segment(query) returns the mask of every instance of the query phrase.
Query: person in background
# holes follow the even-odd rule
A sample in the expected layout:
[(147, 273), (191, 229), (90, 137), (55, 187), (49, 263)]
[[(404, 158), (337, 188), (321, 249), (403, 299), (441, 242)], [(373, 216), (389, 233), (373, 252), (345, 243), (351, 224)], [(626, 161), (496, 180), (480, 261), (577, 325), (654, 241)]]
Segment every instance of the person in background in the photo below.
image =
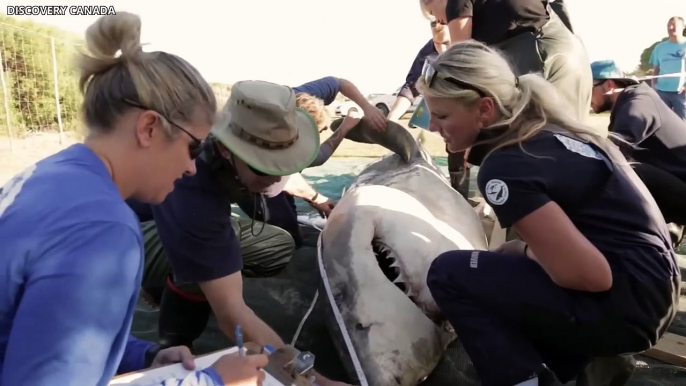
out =
[[(181, 347), (164, 348), (157, 344), (136, 339), (129, 335), (140, 286), (143, 268), (142, 236), (135, 216), (123, 200), (133, 196), (144, 202), (159, 203), (174, 189), (174, 180), (196, 172), (194, 159), (214, 120), (217, 105), (212, 89), (193, 66), (177, 56), (163, 52), (146, 53), (141, 50), (140, 38), (141, 20), (133, 14), (120, 12), (116, 15), (100, 17), (86, 32), (86, 43), (91, 54), (82, 56), (80, 62), (80, 87), (84, 94), (83, 108), (88, 134), (83, 144), (73, 145), (28, 167), (5, 184), (0, 191), (0, 263), (3, 274), (0, 308), (0, 385), (89, 385), (106, 386), (115, 374), (182, 361), (187, 369), (195, 367), (189, 349)], [(266, 355), (244, 357), (224, 356), (211, 367), (165, 383), (187, 386), (257, 384), (264, 375), (258, 368), (267, 364)]]
[[(369, 121), (372, 128), (380, 131), (385, 129), (386, 120), (382, 113), (365, 98), (353, 83), (345, 79), (331, 76), (327, 76), (301, 85), (293, 88), (296, 98), (296, 106), (304, 110), (313, 117), (320, 133), (330, 127), (331, 119), (326, 107), (334, 102), (339, 93), (356, 103), (364, 112), (364, 119)], [(296, 248), (301, 247), (303, 242), (299, 227), (295, 197), (302, 198), (318, 211), (323, 217), (327, 217), (335, 206), (335, 202), (317, 191), (309, 184), (301, 174), (296, 174), (288, 177), (288, 183), (285, 190), (274, 197), (267, 198), (266, 205), (271, 214), (278, 217), (278, 221), (271, 223), (288, 231), (294, 239)], [(347, 115), (338, 130), (322, 143), (316, 157), (308, 167), (320, 166), (326, 162), (340, 145), (350, 130), (359, 122), (359, 118), (353, 115)], [(255, 220), (265, 221), (263, 214), (255, 205), (255, 200), (249, 199), (239, 200), (238, 204), (245, 213), (256, 213)]]
[[(292, 88), (263, 81), (241, 81), (234, 85), (229, 99), (221, 112), (196, 163), (197, 172), (178, 181), (164, 202), (149, 207), (153, 219), (142, 224), (145, 241), (146, 258), (143, 288), (162, 285), (159, 315), (160, 344), (164, 347), (183, 345), (190, 348), (206, 327), (211, 312), (215, 314), (220, 330), (235, 343), (235, 326), (242, 325), (246, 340), (262, 345), (270, 344), (277, 349), (285, 346), (279, 335), (250, 309), (243, 297), (243, 275), (255, 277), (270, 277), (281, 271), (291, 259), (294, 248), (293, 238), (283, 229), (252, 219), (250, 224), (237, 230), (231, 204), (243, 199), (247, 195), (252, 196), (268, 224), (273, 215), (266, 205), (265, 195), (276, 196), (288, 185), (293, 177), (311, 164), (317, 156), (320, 146), (319, 129), (313, 117), (296, 105), (296, 94)], [(317, 383), (323, 386), (340, 384), (317, 374)]]
[(411, 65), (406, 77), (405, 83), (401, 87), (395, 101), (388, 114), (387, 118), (392, 121), (397, 121), (404, 115), (413, 103), (413, 101), (421, 95), (417, 90), (416, 83), (420, 76), (426, 59), (444, 51), (450, 44), (450, 38), (449, 31), (445, 25), (432, 20), (430, 24), (432, 34), (432, 38), (420, 49)]
[(659, 75), (680, 74), (682, 75), (671, 77), (662, 77), (653, 79), (653, 85), (662, 99), (682, 120), (686, 120), (686, 36), (684, 36), (685, 27), (683, 18), (676, 16), (669, 19), (668, 24), (668, 33), (669, 39), (656, 45), (650, 56), (649, 62), (653, 67), (653, 75)]
[[(413, 103), (420, 95), (416, 87), (416, 83), (420, 75), (426, 59), (430, 57), (445, 51), (450, 44), (450, 40), (449, 31), (446, 25), (432, 20), (431, 25), (432, 38), (423, 46), (417, 54), (407, 74), (405, 82), (401, 87), (394, 103), (387, 116), (389, 120), (398, 121), (407, 111)], [(466, 198), (468, 197), (469, 189), (469, 168), (465, 161), (465, 152), (460, 152), (454, 153), (448, 152), (448, 169), (452, 187)]]
[[(431, 130), (440, 134), (453, 152), (471, 148), (468, 161), (479, 166), (478, 187), (504, 227), (513, 227), (522, 239), (506, 242), (494, 251), (450, 251), (437, 256), (429, 270), (426, 282), (438, 306), (454, 328), (484, 386), (564, 384), (578, 377), (595, 358), (616, 357), (649, 349), (656, 344), (676, 315), (681, 283), (680, 272), (664, 219), (651, 195), (617, 148), (605, 137), (598, 135), (567, 113), (568, 103), (540, 74), (516, 75), (502, 55), (482, 43), (471, 40), (457, 43), (428, 65), (418, 84), (431, 112)], [(624, 384), (632, 373), (628, 372), (615, 384)], [(578, 170), (584, 170), (584, 178), (578, 178)]]
[(552, 0), (549, 2), (550, 6), (560, 19), (570, 31), (570, 32), (574, 33), (569, 14), (564, 0)]
[(632, 167), (645, 184), (658, 204), (665, 219), (669, 223), (673, 222), (681, 226), (686, 225), (686, 203), (683, 198), (686, 197), (686, 124), (661, 98), (658, 92), (645, 83), (641, 83), (625, 75), (612, 60), (603, 60), (591, 63), (593, 75), (593, 92), (592, 107), (595, 114), (611, 110), (609, 131), (626, 158), (633, 161)]
[(501, 50), (511, 60), (518, 75), (539, 72), (556, 87), (558, 91), (568, 102), (572, 116), (582, 122), (586, 120), (590, 112), (592, 75), (589, 66), (590, 61), (583, 44), (560, 19), (550, 7), (546, 0), (420, 0), (424, 16), (449, 26), (451, 44), (466, 40), (472, 39)]

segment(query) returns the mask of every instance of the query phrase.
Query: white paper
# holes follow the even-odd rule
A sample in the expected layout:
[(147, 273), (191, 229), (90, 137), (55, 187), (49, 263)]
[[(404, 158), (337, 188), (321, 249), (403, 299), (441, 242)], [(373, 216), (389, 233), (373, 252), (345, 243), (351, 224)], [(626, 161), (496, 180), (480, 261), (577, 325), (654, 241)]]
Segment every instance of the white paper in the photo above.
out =
[[(186, 370), (181, 363), (124, 375), (114, 378), (107, 386), (111, 386), (126, 385), (131, 386), (145, 386), (159, 384), (170, 378), (182, 378), (193, 372)], [(227, 354), (237, 353), (238, 349), (236, 346), (231, 348), (195, 358), (196, 371), (209, 367), (221, 357)], [(277, 380), (267, 373), (263, 385), (265, 386), (283, 386)]]

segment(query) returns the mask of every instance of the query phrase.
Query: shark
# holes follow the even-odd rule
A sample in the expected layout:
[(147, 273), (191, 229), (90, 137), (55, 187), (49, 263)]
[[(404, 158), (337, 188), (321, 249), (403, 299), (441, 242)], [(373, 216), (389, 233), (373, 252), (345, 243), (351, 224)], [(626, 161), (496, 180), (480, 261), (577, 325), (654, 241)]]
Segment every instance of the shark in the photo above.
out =
[[(361, 386), (417, 385), (429, 376), (437, 365), (449, 343), (457, 337), (448, 322), (443, 318), (426, 284), (428, 270), (433, 260), (448, 250), (483, 250), (489, 248), (481, 217), (468, 201), (452, 188), (447, 178), (431, 157), (405, 128), (394, 122), (388, 122), (386, 130), (381, 132), (370, 129), (363, 120), (345, 137), (357, 142), (379, 144), (392, 152), (368, 165), (344, 193), (324, 225), (318, 242), (318, 262), (321, 279), (320, 292), (326, 293), (327, 322), (347, 372)], [(335, 130), (340, 124), (340, 120), (330, 126)]]

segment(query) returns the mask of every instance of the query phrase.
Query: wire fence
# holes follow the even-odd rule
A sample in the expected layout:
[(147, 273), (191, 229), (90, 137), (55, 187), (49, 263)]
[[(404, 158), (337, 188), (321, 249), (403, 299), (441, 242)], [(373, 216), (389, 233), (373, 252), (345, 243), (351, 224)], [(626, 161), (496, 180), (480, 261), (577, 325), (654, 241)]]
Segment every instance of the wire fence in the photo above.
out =
[[(0, 136), (8, 136), (11, 151), (15, 141), (35, 133), (59, 133), (59, 143), (64, 144), (66, 132), (79, 132), (82, 126), (80, 119), (80, 107), (82, 100), (78, 87), (78, 74), (74, 65), (74, 60), (83, 42), (81, 38), (71, 33), (35, 23), (19, 22), (11, 17), (0, 15)], [(213, 85), (220, 108), (229, 97), (231, 85), (217, 83)]]
[(80, 101), (78, 93), (78, 81), (70, 62), (77, 51), (76, 45), (68, 40), (6, 23), (0, 21), (0, 81), (2, 102), (0, 106), (0, 132), (9, 136), (11, 148), (13, 139), (35, 132), (59, 132), (59, 140), (62, 144), (64, 130), (72, 130), (74, 124), (78, 119), (78, 108)]

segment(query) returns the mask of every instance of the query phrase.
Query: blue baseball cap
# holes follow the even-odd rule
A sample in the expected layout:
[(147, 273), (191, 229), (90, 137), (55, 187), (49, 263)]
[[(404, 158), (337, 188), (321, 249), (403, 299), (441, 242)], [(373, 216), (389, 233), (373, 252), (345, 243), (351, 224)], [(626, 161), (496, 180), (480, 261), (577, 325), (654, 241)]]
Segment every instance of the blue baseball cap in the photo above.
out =
[(591, 63), (592, 74), (594, 80), (619, 80), (628, 81), (634, 83), (639, 83), (638, 80), (622, 72), (613, 60), (602, 60)]

